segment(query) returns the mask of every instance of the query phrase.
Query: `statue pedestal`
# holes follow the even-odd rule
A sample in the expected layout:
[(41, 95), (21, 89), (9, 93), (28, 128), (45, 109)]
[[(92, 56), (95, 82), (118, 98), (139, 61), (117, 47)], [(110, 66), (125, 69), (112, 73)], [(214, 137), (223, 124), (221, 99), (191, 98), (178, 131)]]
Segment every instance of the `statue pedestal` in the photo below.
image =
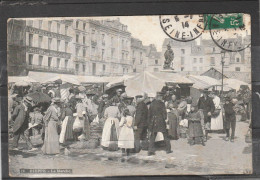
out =
[(171, 69), (164, 69), (159, 72), (173, 73), (177, 73), (177, 72)]

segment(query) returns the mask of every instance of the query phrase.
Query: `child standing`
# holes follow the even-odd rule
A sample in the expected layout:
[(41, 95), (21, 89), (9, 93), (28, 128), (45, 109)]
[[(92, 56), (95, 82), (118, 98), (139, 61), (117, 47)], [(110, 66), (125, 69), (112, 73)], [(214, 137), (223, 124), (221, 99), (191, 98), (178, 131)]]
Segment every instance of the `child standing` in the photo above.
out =
[(122, 150), (124, 156), (126, 152), (127, 157), (130, 153), (130, 149), (133, 149), (134, 147), (134, 133), (132, 125), (133, 125), (133, 118), (130, 114), (129, 110), (127, 109), (126, 108), (123, 112), (123, 115), (119, 124), (119, 125), (121, 128), (119, 136), (118, 145)]
[(191, 139), (191, 145), (194, 145), (195, 143), (195, 138), (199, 138), (200, 139), (203, 146), (205, 146), (204, 140), (203, 137), (202, 123), (203, 117), (201, 117), (200, 112), (197, 111), (195, 106), (193, 104), (191, 107), (191, 111), (187, 114), (188, 124), (188, 132), (189, 136)]

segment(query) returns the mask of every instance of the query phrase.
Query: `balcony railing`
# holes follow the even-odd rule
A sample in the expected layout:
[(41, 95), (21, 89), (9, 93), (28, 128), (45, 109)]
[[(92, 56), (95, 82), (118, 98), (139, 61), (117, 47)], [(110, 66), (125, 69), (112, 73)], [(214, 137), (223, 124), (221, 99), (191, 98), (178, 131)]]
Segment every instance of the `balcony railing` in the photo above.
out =
[(26, 51), (29, 53), (38, 54), (42, 55), (51, 56), (63, 58), (70, 59), (71, 55), (72, 54), (64, 52), (56, 51), (47, 49), (37, 48), (39, 47), (34, 47), (26, 46)]
[(27, 65), (27, 69), (30, 70), (34, 70), (48, 72), (54, 72), (61, 73), (74, 74), (75, 70), (73, 68), (69, 68), (55, 67), (50, 66), (36, 65)]

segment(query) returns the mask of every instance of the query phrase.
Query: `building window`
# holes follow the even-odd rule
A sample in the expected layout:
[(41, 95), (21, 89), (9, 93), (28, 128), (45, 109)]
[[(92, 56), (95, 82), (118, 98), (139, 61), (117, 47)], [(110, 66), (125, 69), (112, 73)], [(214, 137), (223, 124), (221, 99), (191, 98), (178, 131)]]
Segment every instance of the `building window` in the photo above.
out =
[(210, 59), (210, 63), (211, 65), (215, 65), (215, 57), (211, 57)]
[(95, 55), (95, 47), (92, 47), (92, 55)]
[(115, 57), (114, 56), (114, 49), (111, 49), (111, 58)]
[(124, 60), (124, 53), (122, 53), (122, 60)]
[(39, 36), (38, 47), (41, 48), (42, 47), (42, 43), (43, 37), (41, 36)]
[(86, 69), (86, 65), (82, 65), (82, 69), (84, 73)]
[(155, 64), (157, 65), (158, 64), (158, 60), (155, 60)]
[(33, 34), (29, 34), (29, 46), (32, 47), (33, 45)]
[(113, 37), (111, 37), (111, 47), (113, 47), (113, 41), (114, 41)]
[(106, 65), (103, 64), (103, 72), (107, 71), (106, 70)]
[(48, 57), (48, 67), (50, 67), (52, 63), (52, 57)]
[(184, 71), (184, 67), (181, 67), (181, 71)]
[(83, 30), (86, 30), (86, 23), (83, 23)]
[(193, 71), (197, 71), (197, 67), (193, 67)]
[(29, 65), (31, 65), (33, 64), (33, 54), (29, 54), (29, 63), (28, 61)]
[(106, 50), (102, 49), (102, 60), (104, 60), (104, 57), (105, 51)]
[(57, 33), (60, 33), (60, 25), (61, 24), (57, 23)]
[[(128, 53), (126, 53), (126, 60), (128, 60)], [(141, 59), (140, 61), (142, 61)]]
[(59, 51), (60, 47), (60, 40), (57, 40), (57, 51)]
[(185, 63), (185, 58), (183, 57), (181, 57), (181, 65), (184, 65)]
[(200, 63), (203, 63), (203, 58), (200, 58)]
[(39, 56), (39, 58), (38, 65), (41, 66), (42, 66), (43, 58), (43, 56)]
[(67, 52), (68, 48), (68, 42), (65, 42), (65, 52)]
[(87, 43), (84, 41), (86, 40), (84, 35), (83, 37), (83, 44)]
[(79, 64), (76, 64), (75, 67), (75, 68), (78, 73), (79, 69)]
[(76, 21), (76, 29), (80, 28), (79, 27), (79, 21)]
[(140, 59), (142, 62), (143, 59), (142, 52), (140, 52)]
[(67, 35), (68, 31), (67, 33), (68, 29), (68, 26), (66, 24), (65, 29), (65, 35)]
[(50, 50), (51, 49), (52, 39), (53, 38), (48, 38), (48, 49)]
[(122, 40), (122, 48), (124, 48), (124, 40)]
[(76, 41), (78, 44), (79, 40), (79, 35), (77, 33), (76, 37)]
[(79, 56), (79, 47), (76, 47), (76, 56)]
[(181, 49), (181, 54), (185, 54), (185, 49)]
[(105, 45), (105, 34), (102, 34), (102, 45)]
[(87, 49), (83, 48), (83, 57), (87, 56), (86, 55), (86, 50)]
[(236, 62), (239, 63), (240, 62), (240, 58), (236, 58)]
[(67, 69), (68, 65), (68, 59), (66, 59), (65, 62), (65, 69)]
[(213, 47), (212, 51), (215, 52), (215, 47)]
[(42, 25), (43, 21), (41, 20), (39, 20), (39, 29), (43, 28), (42, 27)]
[(240, 67), (236, 67), (235, 70), (236, 71), (240, 71)]
[(57, 58), (57, 62), (56, 67), (59, 68), (60, 66), (60, 58)]
[(193, 63), (196, 63), (197, 62), (197, 58), (194, 58), (193, 61)]
[(52, 21), (49, 21), (48, 24), (48, 31), (51, 31)]

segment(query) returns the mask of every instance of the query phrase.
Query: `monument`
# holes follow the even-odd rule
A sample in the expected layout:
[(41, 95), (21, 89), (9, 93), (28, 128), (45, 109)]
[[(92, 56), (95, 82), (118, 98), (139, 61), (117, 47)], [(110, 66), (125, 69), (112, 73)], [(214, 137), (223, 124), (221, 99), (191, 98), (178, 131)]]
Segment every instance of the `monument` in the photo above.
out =
[(170, 44), (168, 44), (167, 47), (167, 49), (164, 54), (165, 59), (163, 67), (164, 70), (174, 70), (172, 62), (173, 62), (174, 57), (174, 53), (172, 49), (171, 48)]

